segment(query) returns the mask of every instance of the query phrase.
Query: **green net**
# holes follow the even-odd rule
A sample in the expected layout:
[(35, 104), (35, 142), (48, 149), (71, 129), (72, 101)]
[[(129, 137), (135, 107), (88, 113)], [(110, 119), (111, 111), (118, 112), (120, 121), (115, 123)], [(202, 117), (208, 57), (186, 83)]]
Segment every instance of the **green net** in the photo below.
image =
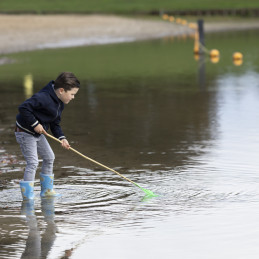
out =
[(155, 197), (159, 196), (155, 194), (151, 191), (143, 188), (136, 183), (133, 183), (138, 187), (144, 192), (145, 192), (146, 196), (151, 197)]

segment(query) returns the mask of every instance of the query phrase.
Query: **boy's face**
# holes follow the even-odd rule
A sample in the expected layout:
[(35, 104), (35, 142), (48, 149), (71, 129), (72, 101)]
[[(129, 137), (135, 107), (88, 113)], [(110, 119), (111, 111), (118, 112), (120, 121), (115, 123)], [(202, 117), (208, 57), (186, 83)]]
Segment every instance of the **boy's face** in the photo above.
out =
[(59, 96), (58, 96), (61, 101), (65, 104), (67, 104), (72, 100), (73, 100), (75, 96), (79, 89), (80, 88), (73, 88), (70, 90), (66, 91), (62, 88), (57, 89), (59, 90)]

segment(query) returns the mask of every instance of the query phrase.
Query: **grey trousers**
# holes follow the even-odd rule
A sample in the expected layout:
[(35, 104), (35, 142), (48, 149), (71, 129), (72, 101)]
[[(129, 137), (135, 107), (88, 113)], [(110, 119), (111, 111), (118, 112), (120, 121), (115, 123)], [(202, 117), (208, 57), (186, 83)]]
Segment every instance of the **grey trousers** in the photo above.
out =
[(53, 165), (55, 157), (54, 153), (49, 144), (47, 140), (43, 134), (39, 137), (36, 137), (30, 134), (23, 132), (15, 132), (16, 139), (19, 144), (21, 148), (22, 153), (26, 161), (26, 166), (24, 174), (24, 181), (34, 181), (36, 172), (39, 162), (38, 157), (38, 153), (43, 160), (41, 173), (49, 175), (53, 174)]

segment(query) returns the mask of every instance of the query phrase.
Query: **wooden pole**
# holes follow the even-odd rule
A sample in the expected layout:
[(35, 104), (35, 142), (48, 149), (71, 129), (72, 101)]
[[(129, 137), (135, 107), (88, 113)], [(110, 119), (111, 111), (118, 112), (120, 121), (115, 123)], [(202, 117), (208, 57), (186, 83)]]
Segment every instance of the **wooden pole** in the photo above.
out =
[(204, 27), (204, 21), (201, 19), (197, 21), (198, 25), (199, 42), (199, 52), (200, 54), (204, 53), (204, 48), (202, 47), (205, 47), (205, 42)]

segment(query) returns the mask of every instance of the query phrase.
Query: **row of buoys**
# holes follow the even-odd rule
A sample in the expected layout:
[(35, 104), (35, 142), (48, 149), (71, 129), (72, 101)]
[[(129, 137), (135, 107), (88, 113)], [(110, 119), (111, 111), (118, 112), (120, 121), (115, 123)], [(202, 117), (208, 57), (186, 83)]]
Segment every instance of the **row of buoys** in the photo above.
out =
[[(243, 64), (243, 57), (242, 53), (238, 52), (234, 52), (236, 53), (233, 53), (232, 58), (233, 63), (235, 66), (239, 66)], [(218, 63), (220, 59), (220, 54), (218, 50), (216, 49), (212, 49), (209, 53), (210, 61), (215, 64), (216, 63)], [(194, 53), (194, 56), (195, 60), (199, 60), (200, 58), (200, 54), (198, 53)]]
[[(204, 47), (206, 46), (201, 45), (199, 37), (198, 26), (197, 24), (192, 22), (190, 24), (187, 20), (180, 18), (175, 18), (174, 16), (170, 16), (167, 14), (163, 14), (162, 17), (163, 20), (166, 20), (170, 22), (174, 22), (180, 25), (188, 26), (189, 28), (194, 29), (194, 52), (195, 58), (199, 57), (200, 53), (201, 55), (201, 50), (206, 53), (209, 54), (211, 62), (214, 63), (218, 63), (220, 59), (220, 54), (219, 50), (216, 49), (208, 50)], [(232, 56), (233, 64), (237, 66), (238, 66), (242, 65), (243, 61), (243, 57), (242, 53), (238, 52), (234, 52)]]
[[(234, 65), (238, 66), (242, 65), (243, 61), (243, 54), (240, 52), (234, 52), (232, 56), (232, 58)], [(210, 56), (212, 63), (218, 63), (220, 55), (219, 51), (216, 49), (212, 49), (209, 54), (210, 54)]]
[(173, 17), (175, 16), (170, 16), (166, 14), (163, 14), (162, 17), (163, 20), (166, 20), (170, 22), (174, 22), (178, 24), (187, 26), (192, 29), (197, 29), (197, 24), (195, 23), (190, 23), (186, 20), (178, 17), (178, 18)]

